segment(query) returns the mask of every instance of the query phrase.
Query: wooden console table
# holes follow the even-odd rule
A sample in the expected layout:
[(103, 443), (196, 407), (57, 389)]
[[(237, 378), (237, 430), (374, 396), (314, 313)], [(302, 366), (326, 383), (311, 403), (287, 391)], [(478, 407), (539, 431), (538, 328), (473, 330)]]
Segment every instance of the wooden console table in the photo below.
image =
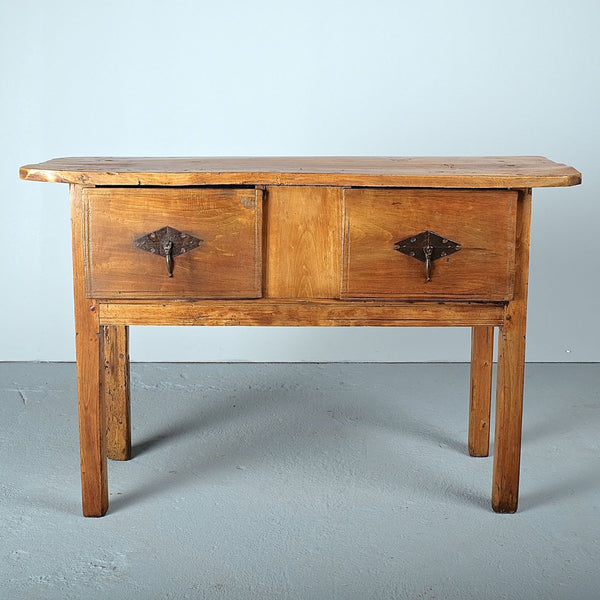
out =
[(538, 157), (432, 158), (63, 158), (20, 168), (22, 179), (70, 184), (83, 514), (101, 517), (108, 509), (107, 459), (127, 460), (130, 453), (128, 325), (417, 326), (467, 326), (472, 328), (471, 390), (469, 416), (469, 453), (474, 456), (488, 456), (494, 326), (499, 328), (499, 337), (492, 506), (496, 512), (515, 512), (518, 500), (527, 295), (531, 187), (574, 186), (582, 180), (576, 169)]

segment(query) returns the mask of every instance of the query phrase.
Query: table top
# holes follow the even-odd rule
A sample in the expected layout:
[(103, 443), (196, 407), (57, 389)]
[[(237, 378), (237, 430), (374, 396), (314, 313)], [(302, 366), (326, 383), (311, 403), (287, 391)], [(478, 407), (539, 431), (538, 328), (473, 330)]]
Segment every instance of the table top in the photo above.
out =
[(20, 168), (20, 178), (29, 180), (87, 185), (162, 185), (175, 186), (198, 185), (318, 185), (464, 188), (522, 188), (571, 186), (581, 183), (581, 174), (574, 168), (537, 156), (504, 156), (500, 157), (173, 157), (169, 158), (147, 157), (87, 157), (57, 158), (42, 163), (26, 165)]

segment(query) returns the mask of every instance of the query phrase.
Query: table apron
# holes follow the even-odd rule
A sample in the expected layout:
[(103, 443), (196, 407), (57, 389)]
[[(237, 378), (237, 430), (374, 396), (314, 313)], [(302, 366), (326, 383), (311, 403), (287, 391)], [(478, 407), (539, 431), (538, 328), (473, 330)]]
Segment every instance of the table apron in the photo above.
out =
[(220, 301), (106, 302), (99, 301), (98, 307), (101, 325), (175, 325), (192, 326), (196, 325), (219, 326), (364, 326), (467, 327), (483, 325), (501, 326), (504, 321), (506, 302), (422, 302), (306, 301), (274, 301), (270, 300), (248, 301)]

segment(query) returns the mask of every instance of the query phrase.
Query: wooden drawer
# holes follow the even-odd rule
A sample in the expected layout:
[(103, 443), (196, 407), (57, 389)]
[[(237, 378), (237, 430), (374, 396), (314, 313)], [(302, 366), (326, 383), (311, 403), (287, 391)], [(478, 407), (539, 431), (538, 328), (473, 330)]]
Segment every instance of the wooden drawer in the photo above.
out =
[[(83, 189), (86, 291), (87, 297), (114, 299), (153, 298), (256, 298), (261, 296), (261, 235), (262, 193), (253, 189), (179, 188), (87, 188)], [(160, 241), (163, 237), (176, 240), (168, 253), (184, 251), (173, 256), (171, 277), (168, 272), (167, 258)], [(151, 239), (139, 240), (149, 234), (154, 234)], [(201, 241), (195, 242), (191, 236)]]
[[(347, 299), (355, 298), (508, 300), (512, 297), (514, 282), (517, 192), (503, 190), (359, 189), (346, 189), (344, 199), (344, 231), (342, 284), (341, 297)], [(427, 282), (425, 262), (396, 250), (397, 243), (406, 240), (410, 243), (418, 234), (427, 231), (433, 232), (446, 240), (460, 244), (459, 250), (437, 258), (431, 262), (431, 280)], [(424, 252), (416, 252), (424, 260)], [(443, 250), (436, 250), (438, 256)]]

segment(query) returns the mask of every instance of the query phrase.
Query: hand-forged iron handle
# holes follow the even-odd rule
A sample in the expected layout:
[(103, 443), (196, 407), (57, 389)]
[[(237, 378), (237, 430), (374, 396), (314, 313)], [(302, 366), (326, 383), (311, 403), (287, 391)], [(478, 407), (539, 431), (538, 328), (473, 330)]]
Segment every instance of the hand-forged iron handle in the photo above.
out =
[(172, 253), (173, 255), (173, 242), (169, 240), (164, 243), (163, 247), (165, 254), (167, 271), (169, 277), (173, 277), (173, 269), (174, 265), (173, 258)]
[(433, 246), (429, 245), (423, 246), (423, 250), (425, 257), (426, 282), (431, 282), (431, 265), (432, 261), (431, 259), (433, 251)]

